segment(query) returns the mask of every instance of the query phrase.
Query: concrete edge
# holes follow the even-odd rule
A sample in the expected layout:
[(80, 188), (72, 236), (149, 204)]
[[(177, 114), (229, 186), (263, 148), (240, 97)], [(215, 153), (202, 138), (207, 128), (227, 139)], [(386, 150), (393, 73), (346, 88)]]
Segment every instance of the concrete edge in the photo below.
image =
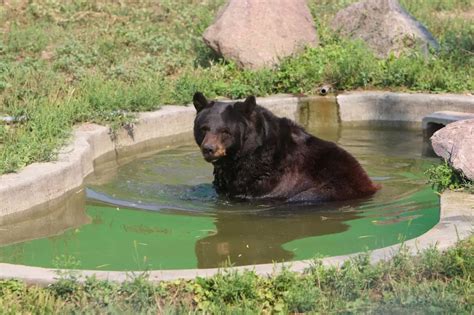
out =
[[(400, 244), (370, 251), (370, 258), (372, 263), (389, 259), (399, 252), (400, 248), (404, 246), (413, 254), (431, 247), (436, 247), (441, 250), (445, 250), (471, 235), (473, 230), (474, 218), (473, 212), (474, 206), (474, 195), (463, 193), (448, 191), (441, 195), (441, 208), (440, 221), (431, 229), (423, 235)], [(284, 268), (297, 272), (302, 272), (313, 264), (312, 259), (294, 262), (256, 265), (236, 267), (225, 269), (214, 268), (208, 269), (157, 270), (147, 272), (139, 271), (132, 272), (109, 271), (77, 270), (68, 271), (78, 277), (79, 281), (83, 281), (87, 277), (94, 276), (98, 279), (119, 282), (129, 280), (140, 274), (145, 274), (150, 281), (164, 281), (182, 279), (188, 280), (198, 277), (209, 277), (226, 270), (233, 270), (242, 271), (246, 270), (253, 271), (260, 275), (265, 276), (271, 275), (280, 271)], [(45, 285), (55, 282), (60, 278), (59, 274), (62, 270), (0, 263), (0, 279), (15, 278), (33, 284)], [(359, 252), (354, 254), (322, 258), (322, 264), (328, 266), (339, 266), (344, 262), (360, 254)]]
[[(3, 217), (24, 211), (34, 206), (57, 198), (82, 184), (85, 177), (94, 170), (94, 161), (100, 157), (112, 153), (116, 155), (136, 145), (146, 145), (149, 141), (159, 138), (172, 138), (178, 135), (192, 131), (195, 112), (193, 107), (186, 106), (164, 106), (159, 111), (140, 113), (132, 132), (124, 130), (119, 131), (115, 141), (112, 141), (107, 127), (91, 124), (85, 124), (75, 127), (71, 144), (61, 150), (57, 161), (45, 163), (33, 163), (18, 173), (0, 176), (0, 225)], [(440, 95), (381, 92), (358, 92), (338, 95), (337, 100), (341, 122), (390, 120), (420, 122), (422, 117), (436, 111), (447, 110), (474, 112), (474, 97), (470, 95), (458, 95), (444, 94)], [(56, 272), (51, 269), (0, 264), (0, 277), (14, 277), (37, 283), (50, 283), (56, 276)], [(301, 98), (287, 94), (258, 99), (258, 103), (270, 109), (280, 116), (285, 116), (295, 120), (298, 116), (298, 105)], [(199, 270), (178, 270), (179, 277), (171, 271), (152, 271), (149, 277), (154, 280), (161, 280), (181, 278), (192, 278), (197, 275), (208, 276), (216, 273), (219, 269), (203, 269)], [(273, 270), (279, 266), (289, 266), (293, 270), (302, 270), (308, 266), (309, 261), (303, 261), (284, 264), (258, 265), (251, 267), (238, 267), (237, 269), (253, 269), (259, 273), (269, 273), (269, 267)], [(94, 274), (103, 279), (124, 280), (130, 275), (126, 273), (90, 271), (81, 271), (84, 276)], [(374, 257), (390, 257), (389, 251), (396, 250), (397, 245), (372, 252)], [(354, 255), (325, 258), (324, 263), (338, 264)], [(421, 237), (406, 242), (409, 246), (413, 241), (428, 244), (424, 236), (437, 229), (440, 223)], [(455, 243), (450, 241), (446, 247), (451, 246)], [(472, 232), (472, 223), (468, 232)], [(439, 244), (446, 244), (439, 239)]]
[(337, 102), (339, 106), (341, 121), (347, 123), (362, 121), (381, 121), (420, 122), (423, 117), (438, 111), (453, 111), (470, 113), (474, 113), (474, 95), (434, 94), (420, 93), (416, 94), (404, 93), (382, 92), (367, 91), (365, 92), (354, 92), (341, 94), (337, 96)]

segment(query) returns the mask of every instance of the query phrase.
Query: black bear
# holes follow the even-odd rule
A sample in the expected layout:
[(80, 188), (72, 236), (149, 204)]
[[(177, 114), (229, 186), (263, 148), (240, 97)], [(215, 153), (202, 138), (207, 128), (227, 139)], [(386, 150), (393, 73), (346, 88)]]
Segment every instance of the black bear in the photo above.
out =
[(320, 139), (309, 134), (301, 127), (289, 119), (277, 117), (268, 110), (258, 105), (254, 96), (249, 96), (243, 102), (227, 103), (207, 100), (202, 93), (196, 92), (193, 98), (193, 103), (197, 111), (194, 123), (194, 137), (202, 152), (204, 159), (214, 165), (214, 186), (218, 195), (238, 199), (271, 199), (289, 201), (315, 202), (353, 199), (373, 195), (379, 187), (373, 183), (359, 163), (353, 156), (334, 143)]

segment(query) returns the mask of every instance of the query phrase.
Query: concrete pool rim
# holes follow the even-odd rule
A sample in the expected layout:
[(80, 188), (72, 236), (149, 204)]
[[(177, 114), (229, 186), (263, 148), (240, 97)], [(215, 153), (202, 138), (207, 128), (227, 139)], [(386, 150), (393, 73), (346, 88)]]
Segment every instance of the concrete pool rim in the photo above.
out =
[[(17, 174), (0, 175), (0, 225), (4, 218), (25, 211), (35, 205), (56, 199), (65, 193), (80, 186), (86, 176), (94, 171), (94, 164), (104, 156), (112, 154), (125, 155), (131, 148), (136, 146), (153, 147), (158, 144), (162, 146), (177, 144), (183, 135), (190, 135), (196, 110), (191, 106), (165, 106), (157, 111), (138, 114), (138, 121), (131, 136), (129, 132), (122, 130), (117, 134), (115, 141), (112, 141), (107, 127), (91, 124), (85, 124), (75, 127), (72, 143), (61, 150), (57, 161), (53, 162), (31, 164)], [(350, 92), (336, 96), (340, 124), (356, 124), (363, 121), (395, 121), (415, 124), (420, 123), (423, 117), (436, 111), (445, 110), (455, 110), (474, 113), (474, 97), (470, 95), (436, 94), (419, 94), (380, 92)], [(409, 247), (421, 249), (437, 244), (440, 249), (444, 249), (455, 244), (457, 240), (467, 237), (472, 233), (472, 210), (470, 204), (474, 204), (474, 200), (467, 201), (466, 197), (455, 197), (458, 193), (448, 192), (442, 195), (440, 221), (435, 227), (426, 233), (405, 243)], [(34, 283), (51, 283), (58, 275), (54, 269), (5, 264), (0, 264), (0, 278), (15, 278)], [(296, 119), (298, 114), (298, 106), (303, 98), (289, 95), (280, 95), (264, 98), (258, 98), (258, 103), (270, 109), (278, 115)], [(168, 280), (180, 278), (188, 279), (198, 276), (209, 276), (216, 273), (220, 269), (191, 269), (187, 270), (171, 270), (149, 271), (150, 280)], [(300, 271), (309, 266), (310, 261), (294, 261), (296, 262), (235, 267), (237, 269), (251, 269), (260, 274), (268, 274), (284, 266), (296, 271)], [(86, 271), (79, 271), (84, 276), (95, 274), (97, 278), (118, 281), (126, 280), (129, 276), (130, 272)], [(400, 244), (372, 251), (371, 256), (374, 261), (391, 257)], [(356, 254), (324, 258), (323, 264), (338, 264)], [(462, 202), (452, 202), (457, 198)], [(457, 209), (451, 209), (454, 203)]]

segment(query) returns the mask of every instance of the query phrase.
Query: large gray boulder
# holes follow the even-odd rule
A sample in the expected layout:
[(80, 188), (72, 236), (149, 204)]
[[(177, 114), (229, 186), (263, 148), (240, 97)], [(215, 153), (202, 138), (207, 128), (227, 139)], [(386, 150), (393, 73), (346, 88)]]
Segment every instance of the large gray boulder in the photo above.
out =
[(428, 46), (438, 49), (439, 45), (435, 39), (425, 27), (413, 17), (401, 6), (397, 0), (367, 0), (355, 3), (344, 9), (338, 12), (331, 22), (331, 28), (342, 35), (354, 39), (362, 39), (375, 53), (378, 57), (386, 57), (392, 52), (397, 56), (403, 51), (413, 48), (420, 48), (428, 53)]
[(468, 178), (474, 181), (474, 119), (468, 119), (466, 120), (461, 120), (450, 124), (434, 133), (431, 139), (432, 145), (435, 152), (438, 156), (442, 157), (446, 160), (456, 169), (461, 171)]
[(244, 68), (255, 69), (277, 64), (280, 58), (287, 56), (299, 51), (307, 45), (317, 45), (318, 38), (311, 14), (305, 0), (229, 0), (219, 13), (214, 23), (205, 32), (203, 36), (204, 40), (212, 49), (225, 58), (235, 61), (238, 65)]

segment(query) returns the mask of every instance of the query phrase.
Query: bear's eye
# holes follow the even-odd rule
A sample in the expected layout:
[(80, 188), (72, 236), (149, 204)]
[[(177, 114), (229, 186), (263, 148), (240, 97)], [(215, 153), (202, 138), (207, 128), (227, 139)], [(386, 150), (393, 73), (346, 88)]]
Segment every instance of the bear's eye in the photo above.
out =
[(231, 133), (230, 129), (226, 128), (222, 129), (221, 128), (220, 132), (225, 135), (231, 135)]
[(207, 126), (204, 126), (199, 129), (203, 132), (207, 132), (211, 129)]

